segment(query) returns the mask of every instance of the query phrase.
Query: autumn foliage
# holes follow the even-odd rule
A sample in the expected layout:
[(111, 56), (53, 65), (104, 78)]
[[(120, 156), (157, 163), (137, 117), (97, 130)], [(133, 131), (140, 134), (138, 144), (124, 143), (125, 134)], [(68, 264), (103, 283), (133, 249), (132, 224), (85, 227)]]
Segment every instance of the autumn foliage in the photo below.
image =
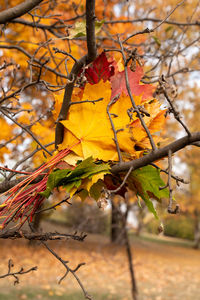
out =
[[(1, 226), (7, 225), (10, 220), (19, 219), (23, 222), (29, 218), (31, 222), (32, 217), (46, 197), (48, 198), (54, 187), (63, 186), (71, 196), (80, 192), (81, 198), (83, 194), (82, 190), (89, 194), (98, 200), (101, 193), (92, 191), (99, 188), (97, 184), (101, 187), (104, 185), (109, 187), (106, 180), (104, 183), (104, 175), (110, 173), (109, 167), (119, 159), (116, 145), (116, 141), (119, 146), (119, 150), (122, 155), (123, 160), (130, 160), (141, 157), (146, 150), (150, 147), (148, 137), (138, 118), (137, 113), (131, 110), (131, 104), (130, 99), (126, 92), (124, 71), (118, 71), (117, 62), (113, 60), (109, 63), (104, 52), (85, 70), (85, 78), (89, 78), (87, 83), (73, 94), (71, 106), (66, 120), (62, 122), (65, 128), (63, 143), (59, 145), (60, 152), (50, 159), (36, 171), (25, 179), (15, 187), (9, 191), (10, 195), (1, 207), (1, 216), (8, 215)], [(160, 132), (165, 122), (165, 110), (161, 110), (159, 102), (152, 97), (153, 86), (139, 83), (142, 76), (142, 68), (138, 65), (133, 73), (129, 68), (130, 82), (134, 99), (137, 106), (143, 107), (145, 122), (157, 144), (160, 142), (161, 138), (154, 134)], [(53, 113), (56, 121), (63, 98), (63, 94), (56, 94), (55, 109)], [(30, 187), (29, 186), (37, 176), (43, 173), (47, 171), (42, 180)], [(136, 181), (134, 190), (142, 195), (139, 189), (140, 182)], [(66, 162), (66, 166), (59, 169), (59, 164), (61, 159)], [(134, 174), (129, 188), (133, 188)], [(114, 138), (115, 131), (117, 134), (117, 142)], [(150, 209), (156, 214), (152, 204)], [(118, 85), (119, 80), (121, 82), (120, 91)], [(77, 165), (77, 160), (82, 162)], [(161, 195), (153, 196), (160, 198)], [(152, 192), (150, 188), (148, 192)]]
[[(2, 227), (14, 219), (24, 222), (27, 218), (31, 219), (44, 200), (49, 197), (55, 188), (64, 190), (72, 196), (77, 195), (83, 199), (88, 195), (96, 199), (101, 198), (103, 190), (110, 194), (115, 190), (123, 196), (129, 188), (144, 200), (151, 212), (158, 217), (151, 200), (170, 196), (167, 188), (159, 189), (164, 183), (160, 177), (160, 168), (147, 164), (137, 170), (131, 169), (115, 174), (112, 168), (120, 163), (133, 162), (161, 149), (166, 142), (163, 134), (167, 114), (173, 113), (175, 117), (180, 118), (168, 96), (176, 97), (176, 92), (168, 82), (172, 77), (174, 85), (180, 72), (187, 73), (186, 69), (176, 70), (170, 45), (164, 41), (179, 35), (184, 24), (180, 25), (182, 13), (187, 4), (179, 5), (172, 10), (173, 0), (168, 3), (179, 25), (168, 19), (171, 15), (166, 16), (160, 1), (156, 1), (158, 17), (162, 17), (164, 21), (147, 17), (147, 21), (151, 21), (160, 24), (149, 30), (144, 29), (143, 4), (139, 0), (135, 7), (129, 7), (129, 4), (113, 1), (104, 6), (101, 1), (97, 1), (95, 9), (96, 18), (93, 23), (94, 46), (95, 53), (91, 60), (87, 61), (90, 51), (88, 33), (88, 15), (85, 16), (85, 6), (79, 1), (70, 1), (67, 5), (63, 2), (53, 3), (46, 1), (35, 8), (33, 13), (26, 14), (3, 25), (0, 47), (1, 51), (1, 114), (0, 118), (1, 134), (0, 159), (2, 163), (19, 158), (23, 163), (27, 160), (31, 163), (15, 173), (9, 175), (9, 180), (17, 173), (22, 175), (18, 184), (5, 192), (6, 197), (0, 208), (0, 216), (4, 219)], [(179, 45), (182, 41), (186, 50), (192, 38), (189, 29), (184, 31), (183, 36), (187, 34), (187, 39), (175, 40)], [(59, 145), (54, 146), (55, 134), (59, 126), (63, 129)], [(65, 109), (66, 117), (62, 118), (61, 109), (71, 88), (72, 94)], [(127, 15), (130, 9), (140, 21), (130, 21)], [(168, 102), (168, 106), (160, 102), (160, 94), (164, 95)], [(22, 1), (9, 1), (9, 7), (13, 7)], [(12, 171), (8, 166), (1, 166), (3, 172)], [(21, 162), (16, 162), (14, 169), (19, 166)], [(6, 4), (2, 4), (2, 11), (6, 9)], [(166, 78), (160, 75), (166, 72)], [(165, 158), (168, 152), (160, 156)], [(157, 162), (156, 156), (151, 162)], [(117, 11), (120, 15), (116, 21)], [(177, 56), (183, 52), (176, 51)], [(191, 137), (189, 130), (185, 132)], [(154, 65), (154, 59), (159, 61)], [(152, 184), (145, 184), (145, 180)], [(49, 11), (54, 13), (48, 15)], [(39, 181), (35, 180), (41, 176)], [(151, 74), (155, 71), (156, 75)]]

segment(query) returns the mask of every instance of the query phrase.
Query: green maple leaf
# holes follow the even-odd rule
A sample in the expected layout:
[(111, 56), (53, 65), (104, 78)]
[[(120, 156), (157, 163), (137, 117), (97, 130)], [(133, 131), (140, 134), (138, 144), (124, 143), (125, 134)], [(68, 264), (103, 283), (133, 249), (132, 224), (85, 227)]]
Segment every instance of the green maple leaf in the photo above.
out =
[(129, 187), (136, 192), (136, 195), (139, 195), (145, 202), (150, 212), (152, 212), (158, 220), (158, 216), (156, 210), (153, 205), (151, 199), (161, 200), (161, 198), (168, 198), (169, 196), (169, 192), (167, 188), (160, 190), (159, 187), (164, 186), (165, 186), (165, 182), (161, 179), (160, 174), (160, 170), (155, 168), (149, 165), (142, 168), (136, 169), (138, 170), (133, 171), (129, 177), (128, 182)]
[(74, 170), (68, 169), (58, 169), (52, 172), (49, 176), (47, 182), (46, 190), (44, 192), (40, 193), (41, 195), (47, 198), (50, 196), (52, 190), (56, 187), (62, 186), (67, 190), (65, 191), (70, 192), (75, 186), (77, 189), (81, 186), (82, 180), (88, 178), (88, 179), (92, 178), (93, 175), (101, 173), (105, 173), (103, 174), (109, 173), (109, 169), (110, 169), (109, 165), (104, 163), (100, 163), (98, 164), (93, 162), (93, 158), (89, 157), (78, 164), (76, 168)]

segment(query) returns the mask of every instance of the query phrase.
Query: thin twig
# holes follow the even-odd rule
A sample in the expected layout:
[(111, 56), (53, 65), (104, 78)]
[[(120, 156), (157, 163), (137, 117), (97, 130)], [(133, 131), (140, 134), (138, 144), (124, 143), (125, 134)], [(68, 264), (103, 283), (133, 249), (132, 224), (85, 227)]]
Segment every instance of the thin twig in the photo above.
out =
[(77, 275), (76, 272), (80, 267), (81, 266), (85, 264), (83, 263), (79, 264), (75, 269), (71, 269), (67, 264), (69, 262), (64, 261), (52, 248), (50, 248), (48, 244), (42, 241), (41, 241), (44, 246), (56, 259), (62, 263), (66, 270), (65, 274), (61, 278), (59, 281), (59, 283), (70, 273), (71, 273), (78, 283), (83, 292), (85, 299), (92, 300), (94, 299), (88, 294), (88, 293), (84, 287), (81, 281)]
[(168, 155), (168, 182), (167, 184), (169, 188), (169, 197), (168, 212), (171, 214), (175, 214), (177, 213), (179, 209), (179, 205), (177, 203), (175, 209), (172, 208), (173, 202), (173, 194), (172, 194), (173, 192), (171, 179), (172, 169), (172, 152), (169, 148)]
[(24, 270), (23, 266), (19, 271), (13, 272), (12, 271), (13, 266), (14, 268), (14, 264), (12, 260), (10, 259), (9, 258), (8, 265), (8, 272), (6, 274), (2, 275), (0, 275), (0, 279), (5, 278), (11, 276), (9, 277), (14, 277), (15, 281), (14, 279), (14, 285), (19, 284), (19, 277), (17, 276), (22, 275), (23, 275), (28, 273), (32, 271), (36, 271), (37, 270), (37, 266), (31, 268), (27, 270)]
[(47, 208), (36, 211), (35, 214), (41, 213), (47, 211), (48, 211), (52, 209), (54, 209), (59, 206), (63, 203), (68, 203), (66, 204), (73, 205), (67, 200), (71, 197), (67, 197), (69, 198), (64, 199), (52, 206)]
[(119, 187), (114, 190), (108, 190), (109, 193), (116, 193), (121, 190), (124, 185), (125, 185), (128, 178), (133, 169), (133, 167), (130, 167), (130, 168), (126, 174), (123, 180), (123, 181)]
[(13, 118), (7, 113), (5, 109), (0, 108), (1, 113), (4, 115), (14, 123), (24, 130), (25, 131), (35, 140), (38, 145), (40, 145), (41, 148), (51, 156), (52, 156), (52, 153), (47, 150), (40, 142), (29, 128), (21, 124)]
[(166, 21), (173, 13), (179, 6), (183, 4), (186, 0), (184, 0), (182, 1), (176, 5), (176, 7), (169, 12), (171, 13), (167, 14), (167, 15), (161, 22), (152, 29), (146, 28), (144, 30), (134, 33), (128, 37), (124, 40), (123, 40), (122, 44), (123, 43), (127, 42), (127, 40), (133, 37), (141, 34), (150, 33), (154, 32), (155, 30), (159, 28), (162, 24), (166, 22)]
[[(33, 157), (33, 155), (42, 150), (44, 149), (40, 147), (37, 147), (37, 148), (26, 156), (25, 156), (20, 160), (18, 160), (16, 164), (13, 167), (13, 171), (7, 178), (7, 180), (9, 180), (15, 175), (15, 170), (23, 163), (32, 157)], [(44, 145), (45, 148), (50, 146), (55, 144), (53, 143), (55, 142), (52, 142)], [(17, 174), (19, 172), (17, 171), (16, 171)]]
[(53, 47), (53, 49), (55, 52), (56, 53), (60, 53), (70, 57), (74, 60), (75, 64), (77, 61), (77, 59), (71, 54), (63, 50), (61, 50), (55, 47)]
[(124, 60), (125, 77), (127, 91), (129, 95), (132, 105), (137, 114), (137, 116), (139, 119), (141, 123), (141, 124), (146, 132), (151, 144), (151, 145), (154, 152), (157, 148), (152, 137), (150, 132), (144, 121), (142, 116), (136, 104), (135, 103), (133, 96), (131, 92), (129, 81), (127, 68), (126, 61), (126, 57), (124, 52), (124, 48), (122, 43), (120, 39), (119, 37), (119, 39), (120, 47), (122, 52), (123, 62)]
[(162, 24), (166, 22), (166, 21), (174, 12), (177, 8), (183, 4), (186, 0), (184, 0), (182, 1), (176, 5), (174, 9), (171, 9), (173, 10), (168, 13), (170, 14), (166, 14), (168, 15), (156, 26), (151, 30), (154, 31), (159, 28)]
[(120, 96), (118, 95), (112, 99), (111, 100), (108, 104), (107, 107), (107, 114), (108, 114), (111, 125), (114, 135), (114, 139), (113, 139), (116, 145), (116, 147), (118, 155), (119, 162), (122, 162), (123, 161), (120, 149), (119, 142), (118, 144), (117, 131), (116, 132), (115, 128), (110, 112), (109, 113), (110, 106), (116, 102), (118, 97)]
[(176, 109), (172, 101), (168, 95), (168, 94), (164, 85), (164, 81), (163, 80), (165, 79), (162, 79), (162, 81), (160, 80), (159, 82), (163, 90), (163, 93), (166, 99), (170, 106), (170, 112), (172, 112), (175, 118), (182, 126), (185, 130), (189, 137), (190, 135), (191, 137), (191, 134), (189, 130), (185, 124), (184, 124), (180, 118), (180, 114)]
[(87, 103), (91, 103), (96, 104), (94, 103), (99, 102), (103, 100), (105, 98), (102, 97), (96, 100), (87, 100), (79, 101), (71, 102), (70, 105), (78, 104)]

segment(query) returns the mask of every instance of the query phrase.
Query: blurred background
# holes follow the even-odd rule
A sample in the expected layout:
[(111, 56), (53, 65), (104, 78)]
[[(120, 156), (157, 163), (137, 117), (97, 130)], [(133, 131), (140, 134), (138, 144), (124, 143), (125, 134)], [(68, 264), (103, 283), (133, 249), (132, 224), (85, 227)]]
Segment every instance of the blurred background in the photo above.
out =
[[(77, 197), (70, 200), (71, 205), (65, 202), (54, 210), (38, 214), (33, 223), (34, 228), (42, 232), (86, 233), (87, 237), (84, 242), (74, 241), (73, 240), (47, 242), (61, 257), (69, 262), (70, 267), (74, 268), (81, 263), (85, 263), (77, 272), (88, 293), (96, 300), (132, 300), (131, 290), (130, 267), (128, 260), (128, 248), (132, 253), (132, 262), (140, 300), (200, 300), (200, 172), (199, 166), (200, 156), (199, 148), (189, 147), (173, 156), (173, 174), (179, 177), (173, 181), (173, 195), (180, 208), (178, 215), (169, 215), (166, 210), (168, 199), (163, 199), (162, 203), (155, 201), (154, 205), (160, 218), (156, 220), (143, 203), (131, 193), (127, 193), (125, 201), (118, 196), (108, 200), (104, 198), (97, 202), (88, 197), (83, 203)], [(200, 10), (198, 0), (191, 0), (183, 3), (163, 25), (150, 35), (141, 35), (131, 38), (126, 45), (128, 50), (136, 46), (139, 60), (145, 70), (143, 82), (157, 85), (161, 75), (165, 74), (168, 85), (168, 91), (184, 121), (191, 131), (199, 130), (200, 103), (199, 98), (199, 66), (200, 58), (199, 54), (200, 44), (199, 28)], [(15, 271), (38, 266), (38, 270), (19, 277), (20, 283), (14, 286), (15, 279), (11, 277), (0, 280), (0, 300), (36, 299), (70, 300), (85, 299), (76, 281), (70, 274), (58, 285), (59, 279), (65, 274), (65, 269), (43, 246), (40, 242), (29, 242), (19, 239), (17, 240), (0, 240), (0, 275), (6, 274), (8, 267), (8, 260), (12, 259)], [(98, 51), (118, 47), (115, 41), (118, 33), (124, 39), (131, 33), (141, 31), (147, 27), (154, 28), (180, 2), (172, 0), (162, 1), (158, 0), (134, 1), (109, 1), (103, 0), (96, 3), (96, 14), (99, 20), (106, 19), (105, 24), (98, 37)], [(38, 58), (52, 57), (53, 47), (58, 46), (64, 49), (66, 43), (56, 38), (54, 44), (42, 47), (40, 43), (45, 43), (50, 36), (49, 31), (44, 38), (38, 29), (32, 34), (33, 38), (30, 42), (30, 29), (20, 24), (10, 24), (2, 30), (0, 61), (3, 66), (5, 57), (13, 60), (7, 69), (0, 69), (2, 86), (8, 86), (12, 81), (12, 88), (17, 89), (22, 84), (27, 84), (30, 65), (26, 64), (22, 53), (3, 49), (2, 43), (18, 45)], [(17, 121), (31, 127), (41, 143), (48, 145), (51, 152), (54, 139), (54, 122), (52, 114), (53, 100), (50, 92), (42, 87), (37, 88), (31, 87), (22, 92), (21, 105), (15, 104)], [(36, 144), (26, 133), (20, 134), (21, 130), (0, 116), (1, 131), (0, 157), (1, 163), (11, 168), (29, 171), (39, 166), (44, 160), (43, 151), (35, 152)], [(54, 5), (56, 17), (66, 19), (83, 15), (84, 9), (81, 1), (50, 1)], [(163, 144), (168, 143), (185, 134), (181, 126), (172, 117), (168, 119), (166, 128), (163, 134)], [(45, 80), (52, 82), (52, 89), (63, 87), (63, 78), (45, 71), (42, 75)], [(55, 191), (42, 210), (64, 199), (65, 193)], [(82, 40), (76, 39), (72, 47), (76, 57), (80, 57), (85, 51)], [(2, 10), (21, 2), (22, 1), (0, 1), (0, 6)], [(65, 63), (61, 54), (56, 57), (59, 62), (60, 72), (66, 74)], [(164, 108), (169, 107), (157, 88), (154, 96), (160, 100)], [(54, 17), (50, 16), (48, 20), (39, 18), (38, 23), (46, 22), (50, 25)], [(33, 65), (32, 76), (37, 79), (38, 67)], [(168, 167), (164, 160), (159, 164), (163, 169)], [(57, 33), (64, 37), (66, 33), (60, 29)], [(69, 70), (74, 62), (69, 60), (68, 64)], [(6, 88), (0, 95), (10, 93)], [(166, 183), (167, 176), (162, 172), (163, 179)], [(55, 67), (51, 59), (48, 66)], [(2, 171), (0, 181), (6, 176)], [(34, 17), (38, 19), (39, 9)], [(32, 17), (28, 15), (27, 20), (32, 21)], [(184, 185), (179, 178), (188, 183)], [(120, 23), (112, 23), (116, 19)], [(9, 175), (11, 180), (13, 175)]]

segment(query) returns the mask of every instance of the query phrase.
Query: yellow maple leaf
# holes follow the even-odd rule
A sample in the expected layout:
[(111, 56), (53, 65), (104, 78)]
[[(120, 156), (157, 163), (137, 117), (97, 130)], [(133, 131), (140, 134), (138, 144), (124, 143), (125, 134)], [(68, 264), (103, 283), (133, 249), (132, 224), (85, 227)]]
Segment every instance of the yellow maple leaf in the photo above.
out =
[(87, 84), (84, 90), (82, 101), (90, 101), (97, 100), (102, 97), (104, 100), (95, 103), (89, 102), (79, 104), (75, 104), (71, 106), (69, 115), (68, 116), (68, 120), (62, 121), (62, 123), (67, 130), (64, 135), (64, 140), (62, 144), (62, 148), (68, 147), (74, 143), (75, 144), (79, 142), (79, 144), (73, 147), (73, 151), (78, 155), (84, 158), (91, 156), (101, 159), (108, 160), (113, 160), (117, 159), (117, 156), (115, 144), (113, 140), (113, 133), (106, 109), (109, 102), (110, 101), (111, 91), (110, 83), (108, 81), (104, 83), (101, 80), (98, 84), (94, 85)]
[(154, 133), (160, 131), (163, 127), (165, 123), (166, 119), (165, 114), (166, 114), (166, 110), (163, 110), (159, 112), (153, 119), (150, 123), (149, 125), (149, 129), (151, 133)]
[[(118, 155), (114, 138), (114, 132), (108, 114), (108, 104), (110, 103), (111, 91), (111, 85), (109, 81), (104, 82), (100, 81), (99, 83), (94, 85), (86, 84), (85, 88), (82, 95), (74, 95), (72, 99), (72, 103), (81, 101), (84, 103), (72, 104), (68, 113), (67, 120), (60, 122), (65, 126), (63, 143), (59, 145), (59, 150), (71, 147), (75, 155), (72, 160), (74, 165), (74, 157), (78, 156), (84, 159), (90, 156), (96, 159), (101, 159), (106, 161), (111, 160), (118, 160)], [(144, 151), (134, 147), (145, 140), (144, 147), (139, 146), (141, 149), (145, 149), (147, 144), (147, 134), (140, 122), (136, 113), (132, 113), (132, 121), (127, 112), (132, 106), (129, 96), (122, 93), (119, 99), (112, 103), (109, 108), (109, 112), (117, 135), (117, 140), (123, 159), (131, 159), (140, 157)], [(152, 133), (160, 130), (160, 126), (164, 125), (164, 112), (160, 112), (160, 103), (156, 100), (142, 100), (142, 96), (134, 96), (134, 100), (137, 106), (142, 105), (149, 115), (143, 117), (145, 123), (150, 129)], [(56, 101), (61, 103), (60, 98)], [(98, 99), (103, 98), (102, 101)]]

